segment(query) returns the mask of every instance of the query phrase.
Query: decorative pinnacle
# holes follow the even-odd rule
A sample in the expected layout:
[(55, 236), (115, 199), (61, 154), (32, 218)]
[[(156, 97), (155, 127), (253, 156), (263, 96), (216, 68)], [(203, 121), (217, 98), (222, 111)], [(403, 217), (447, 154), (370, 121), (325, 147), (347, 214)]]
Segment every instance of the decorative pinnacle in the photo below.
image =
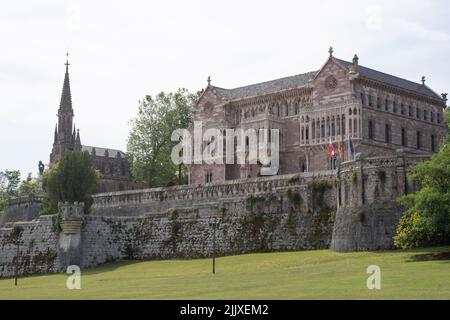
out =
[(330, 46), (329, 51), (328, 51), (331, 58), (333, 55), (334, 50), (332, 46)]
[(357, 54), (355, 54), (353, 60), (353, 62), (356, 66), (358, 64), (359, 60), (359, 58)]
[(208, 86), (210, 86), (211, 81), (211, 77), (209, 75), (207, 81), (208, 82)]
[(421, 79), (422, 85), (425, 85), (426, 79), (425, 75), (424, 77), (423, 75)]

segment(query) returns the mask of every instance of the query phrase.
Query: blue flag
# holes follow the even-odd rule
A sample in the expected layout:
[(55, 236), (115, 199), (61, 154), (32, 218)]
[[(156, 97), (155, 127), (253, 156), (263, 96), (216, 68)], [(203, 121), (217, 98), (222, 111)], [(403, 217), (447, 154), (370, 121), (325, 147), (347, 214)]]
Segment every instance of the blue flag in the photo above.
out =
[(350, 136), (349, 135), (348, 143), (350, 159), (353, 160), (354, 160), (355, 154), (355, 152), (352, 140)]

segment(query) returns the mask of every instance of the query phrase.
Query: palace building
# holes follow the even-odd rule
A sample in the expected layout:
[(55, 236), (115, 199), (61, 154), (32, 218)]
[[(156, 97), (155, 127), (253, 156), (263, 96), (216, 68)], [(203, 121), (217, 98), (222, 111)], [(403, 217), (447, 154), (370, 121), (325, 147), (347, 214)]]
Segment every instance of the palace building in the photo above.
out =
[(79, 130), (76, 129), (73, 123), (74, 113), (72, 102), (68, 67), (69, 63), (66, 60), (66, 68), (64, 81), (59, 110), (58, 111), (58, 122), (55, 126), (53, 147), (50, 156), (50, 167), (58, 162), (64, 153), (72, 151), (87, 151), (91, 156), (92, 161), (95, 166), (101, 173), (100, 188), (99, 192), (108, 192), (137, 189), (142, 188), (143, 184), (133, 180), (131, 173), (130, 166), (125, 153), (119, 150), (90, 146), (82, 145)]
[[(209, 78), (208, 85), (193, 110), (195, 121), (202, 121), (204, 131), (210, 128), (224, 129), (278, 129), (280, 133), (280, 163), (277, 175), (336, 169), (339, 163), (351, 160), (353, 153), (349, 152), (349, 139), (355, 151), (365, 157), (384, 156), (393, 154), (400, 148), (407, 154), (421, 154), (430, 155), (438, 151), (440, 145), (447, 133), (443, 112), (446, 107), (447, 94), (439, 95), (426, 84), (425, 77), (418, 83), (407, 80), (359, 65), (359, 59), (356, 54), (351, 63), (334, 57), (330, 47), (329, 57), (319, 70), (275, 80), (233, 89), (226, 89), (211, 85)], [(255, 177), (259, 175), (261, 164), (206, 164), (189, 165), (192, 184), (200, 184)], [(330, 143), (335, 151), (335, 158), (329, 155)]]

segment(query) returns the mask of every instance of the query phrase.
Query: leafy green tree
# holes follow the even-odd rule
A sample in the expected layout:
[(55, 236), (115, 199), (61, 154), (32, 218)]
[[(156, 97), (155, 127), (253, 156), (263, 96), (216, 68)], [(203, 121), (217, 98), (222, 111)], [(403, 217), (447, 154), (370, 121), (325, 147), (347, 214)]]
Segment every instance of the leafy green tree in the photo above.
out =
[(129, 135), (127, 147), (128, 155), (132, 165), (134, 176), (138, 179), (144, 181), (151, 187), (160, 186), (164, 186), (170, 184), (181, 183), (184, 167), (175, 165), (171, 159), (172, 148), (177, 143), (171, 141), (172, 132), (177, 129), (184, 128), (188, 128), (192, 123), (192, 107), (196, 102), (200, 96), (200, 92), (194, 94), (184, 89), (180, 89), (174, 93), (166, 93), (162, 92), (154, 97), (147, 95), (140, 103), (137, 116), (131, 120), (132, 129)]
[(22, 181), (19, 187), (19, 194), (20, 196), (24, 196), (38, 193), (39, 191), (40, 178), (33, 178), (31, 174), (32, 173), (29, 173), (26, 179)]
[(91, 195), (98, 191), (100, 174), (95, 168), (92, 163), (91, 158), (88, 152), (69, 152), (64, 154), (60, 161), (44, 173), (44, 189), (46, 193), (46, 200), (44, 204), (44, 214), (52, 214), (57, 212), (59, 202), (85, 202), (85, 212), (87, 212), (92, 204), (93, 200)]
[[(407, 211), (402, 218), (397, 228), (397, 235), (395, 239), (395, 243), (398, 247), (405, 248), (411, 248), (424, 246), (441, 245), (445, 245), (450, 244), (450, 135), (447, 135), (446, 142), (442, 145), (439, 153), (433, 156), (431, 160), (416, 165), (412, 172), (408, 177), (411, 182), (415, 182), (422, 187), (418, 192), (400, 198), (399, 202), (407, 207)], [(450, 111), (447, 109), (446, 114), (447, 123), (450, 127)]]
[(4, 209), (11, 198), (19, 196), (20, 172), (21, 171), (15, 170), (6, 170), (1, 172), (0, 173), (0, 211)]

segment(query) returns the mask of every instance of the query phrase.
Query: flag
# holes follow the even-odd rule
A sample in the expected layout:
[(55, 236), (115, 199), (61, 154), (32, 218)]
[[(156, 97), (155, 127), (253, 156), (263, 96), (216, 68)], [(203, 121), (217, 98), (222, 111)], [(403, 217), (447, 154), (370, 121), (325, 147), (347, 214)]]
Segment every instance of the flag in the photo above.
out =
[(352, 140), (350, 136), (348, 138), (348, 142), (349, 156), (351, 160), (354, 160), (355, 152)]
[(330, 138), (329, 153), (329, 157), (332, 158), (333, 158), (335, 154), (332, 142), (331, 143), (331, 138)]

